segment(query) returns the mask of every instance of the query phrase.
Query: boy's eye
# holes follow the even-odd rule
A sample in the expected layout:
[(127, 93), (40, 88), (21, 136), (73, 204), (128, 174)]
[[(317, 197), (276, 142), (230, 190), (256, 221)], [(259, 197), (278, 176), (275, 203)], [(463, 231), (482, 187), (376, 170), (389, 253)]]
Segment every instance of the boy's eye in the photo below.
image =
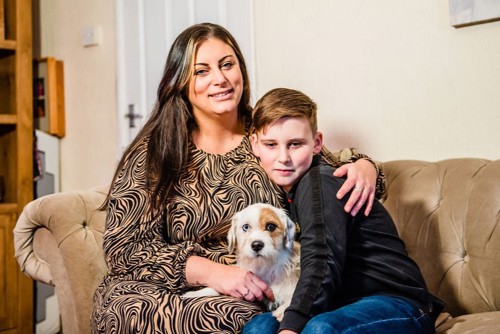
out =
[(291, 144), (290, 142), (290, 147), (298, 147), (302, 145), (302, 143), (300, 142), (292, 142)]
[(266, 224), (265, 229), (270, 232), (271, 232), (275, 231), (277, 227), (274, 223), (269, 222), (267, 223)]
[(243, 224), (242, 226), (242, 230), (245, 232), (249, 230), (250, 229), (250, 225), (248, 224)]

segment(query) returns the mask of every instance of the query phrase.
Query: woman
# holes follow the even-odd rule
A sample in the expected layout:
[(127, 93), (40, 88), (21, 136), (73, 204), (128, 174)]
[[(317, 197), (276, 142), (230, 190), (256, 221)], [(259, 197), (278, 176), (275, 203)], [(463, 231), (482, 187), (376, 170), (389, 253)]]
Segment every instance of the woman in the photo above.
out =
[[(232, 215), (252, 203), (265, 202), (278, 206), (284, 202), (284, 193), (268, 179), (252, 152), (248, 137), (251, 110), (249, 81), (243, 56), (234, 38), (222, 27), (211, 24), (199, 24), (188, 28), (176, 38), (169, 53), (163, 77), (158, 89), (158, 100), (150, 118), (125, 153), (118, 166), (106, 204), (107, 218), (104, 236), (104, 249), (109, 272), (95, 293), (92, 326), (93, 333), (236, 333), (253, 316), (261, 311), (258, 301), (265, 297), (273, 299), (272, 291), (258, 276), (231, 265), (235, 257), (226, 253), (226, 236)], [(338, 169), (338, 174), (348, 174), (347, 186), (337, 196), (342, 196), (355, 186), (356, 190), (345, 209), (355, 214), (367, 199), (369, 208), (374, 197), (376, 178), (381, 186), (383, 177), (377, 177), (378, 169), (362, 155), (354, 155), (349, 163)], [(224, 296), (182, 299), (179, 294), (198, 286), (210, 286)], [(334, 155), (325, 153), (334, 165), (340, 164)]]

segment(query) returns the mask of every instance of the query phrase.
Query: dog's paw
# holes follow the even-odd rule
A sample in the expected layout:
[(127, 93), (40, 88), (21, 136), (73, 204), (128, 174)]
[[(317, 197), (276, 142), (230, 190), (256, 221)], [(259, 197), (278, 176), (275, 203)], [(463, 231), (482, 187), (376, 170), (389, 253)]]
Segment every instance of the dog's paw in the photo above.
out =
[(208, 288), (205, 288), (198, 290), (189, 291), (181, 295), (182, 298), (187, 298), (202, 297), (215, 296), (219, 296), (220, 294), (215, 290), (211, 288), (207, 287)]
[(280, 323), (283, 319), (285, 310), (287, 307), (287, 305), (282, 305), (273, 311), (272, 312), (273, 315)]

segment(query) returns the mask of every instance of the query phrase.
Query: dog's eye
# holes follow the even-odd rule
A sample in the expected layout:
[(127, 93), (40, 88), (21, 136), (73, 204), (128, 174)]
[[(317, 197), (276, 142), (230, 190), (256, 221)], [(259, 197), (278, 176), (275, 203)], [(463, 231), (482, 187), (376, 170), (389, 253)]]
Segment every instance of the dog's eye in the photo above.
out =
[(277, 226), (275, 224), (271, 223), (266, 223), (266, 230), (270, 232), (272, 232), (276, 230)]
[(246, 232), (247, 231), (250, 229), (250, 225), (249, 224), (246, 224), (242, 225), (242, 230)]

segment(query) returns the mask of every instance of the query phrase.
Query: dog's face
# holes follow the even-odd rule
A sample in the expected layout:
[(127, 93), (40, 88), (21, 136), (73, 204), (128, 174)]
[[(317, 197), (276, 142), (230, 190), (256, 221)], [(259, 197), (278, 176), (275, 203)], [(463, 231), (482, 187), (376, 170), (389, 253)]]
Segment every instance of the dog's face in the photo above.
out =
[(232, 224), (228, 236), (228, 247), (230, 252), (233, 252), (236, 246), (238, 261), (256, 259), (261, 259), (263, 261), (275, 259), (284, 252), (290, 252), (293, 246), (295, 231), (295, 225), (287, 215), (285, 211), (268, 204), (258, 203), (249, 206), (235, 214), (232, 220)]

